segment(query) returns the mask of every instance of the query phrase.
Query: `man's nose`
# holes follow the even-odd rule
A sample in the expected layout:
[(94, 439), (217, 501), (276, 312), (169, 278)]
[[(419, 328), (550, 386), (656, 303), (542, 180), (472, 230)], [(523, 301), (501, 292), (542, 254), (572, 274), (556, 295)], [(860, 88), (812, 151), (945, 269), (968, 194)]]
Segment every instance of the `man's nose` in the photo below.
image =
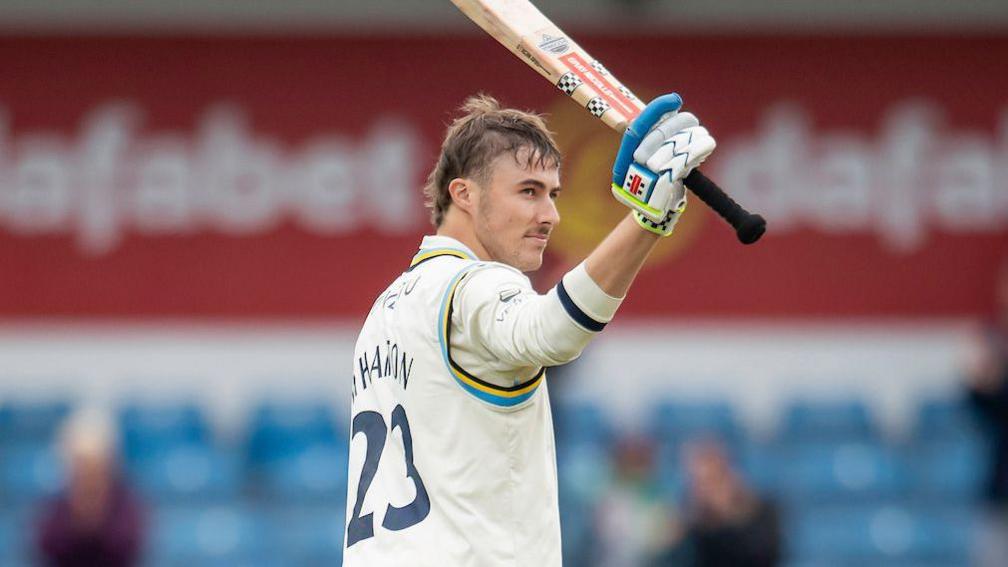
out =
[(551, 198), (546, 198), (544, 206), (540, 207), (538, 222), (543, 225), (547, 223), (555, 226), (560, 220), (560, 216), (555, 201)]

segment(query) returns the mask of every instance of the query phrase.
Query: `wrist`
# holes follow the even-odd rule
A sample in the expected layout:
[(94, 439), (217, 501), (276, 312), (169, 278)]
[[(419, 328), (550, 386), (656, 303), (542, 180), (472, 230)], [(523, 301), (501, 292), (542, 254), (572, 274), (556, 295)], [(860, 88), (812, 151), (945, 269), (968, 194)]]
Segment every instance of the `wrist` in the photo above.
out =
[(672, 234), (680, 213), (676, 212), (670, 211), (664, 220), (660, 223), (654, 222), (634, 210), (631, 215), (638, 226), (645, 231), (659, 237), (666, 237)]

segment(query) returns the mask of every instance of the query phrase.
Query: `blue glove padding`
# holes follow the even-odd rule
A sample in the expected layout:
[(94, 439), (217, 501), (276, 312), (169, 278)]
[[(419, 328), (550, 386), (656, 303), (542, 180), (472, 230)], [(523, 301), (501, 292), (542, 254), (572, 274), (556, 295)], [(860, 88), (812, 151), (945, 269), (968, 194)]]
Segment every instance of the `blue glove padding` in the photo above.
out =
[(678, 111), (681, 107), (683, 102), (680, 96), (674, 92), (658, 97), (648, 104), (641, 113), (630, 125), (625, 132), (613, 166), (613, 183), (621, 187), (633, 160), (633, 154), (644, 137), (665, 114)]

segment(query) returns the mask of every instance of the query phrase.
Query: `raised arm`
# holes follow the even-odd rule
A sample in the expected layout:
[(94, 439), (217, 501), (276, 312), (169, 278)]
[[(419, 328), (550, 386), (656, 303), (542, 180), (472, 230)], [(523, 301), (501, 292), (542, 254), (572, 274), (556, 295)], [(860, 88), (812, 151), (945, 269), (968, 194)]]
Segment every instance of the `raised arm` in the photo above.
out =
[(588, 275), (607, 295), (623, 298), (649, 255), (660, 240), (660, 236), (649, 231), (642, 230), (632, 215), (627, 215), (603, 240), (588, 256), (584, 263)]
[(551, 291), (541, 296), (535, 293), (523, 275), (503, 266), (476, 268), (460, 280), (458, 313), (455, 322), (473, 342), (492, 354), (500, 370), (558, 365), (576, 358), (587, 344), (612, 318), (647, 258), (661, 237), (670, 235), (686, 206), (686, 196), (682, 180), (714, 150), (715, 141), (692, 114), (678, 112), (679, 96), (667, 95), (656, 100), (666, 111), (649, 124), (635, 123), (628, 130), (613, 170), (613, 194), (632, 211), (599, 244), (582, 263), (565, 275)]

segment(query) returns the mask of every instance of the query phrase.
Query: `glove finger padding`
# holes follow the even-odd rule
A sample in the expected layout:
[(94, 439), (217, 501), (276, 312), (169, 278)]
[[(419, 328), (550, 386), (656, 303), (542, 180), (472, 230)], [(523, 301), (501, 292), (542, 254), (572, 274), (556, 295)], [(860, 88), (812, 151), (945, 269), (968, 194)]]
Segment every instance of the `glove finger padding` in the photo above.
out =
[(676, 114), (670, 113), (663, 117), (644, 138), (633, 154), (634, 162), (645, 164), (653, 154), (670, 138), (682, 130), (699, 125), (699, 121), (692, 113), (684, 112)]
[(680, 131), (673, 135), (646, 161), (646, 166), (653, 171), (672, 171), (673, 178), (682, 178), (706, 159), (715, 148), (716, 143), (707, 130), (701, 126), (695, 126)]

